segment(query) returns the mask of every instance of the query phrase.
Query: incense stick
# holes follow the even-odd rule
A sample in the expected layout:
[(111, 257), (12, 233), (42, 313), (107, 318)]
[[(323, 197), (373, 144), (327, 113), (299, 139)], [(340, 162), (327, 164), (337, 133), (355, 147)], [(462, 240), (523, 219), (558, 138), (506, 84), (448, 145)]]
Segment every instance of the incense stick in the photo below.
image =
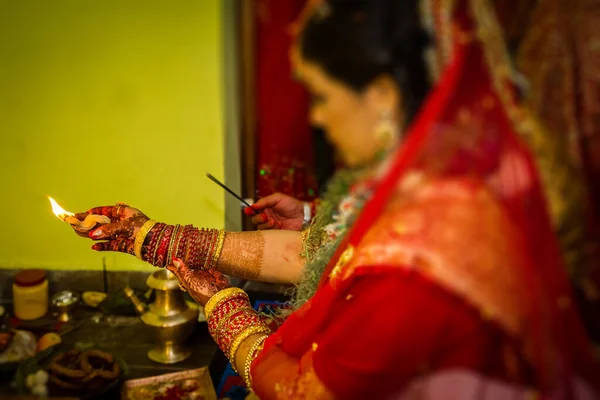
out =
[(103, 279), (104, 293), (108, 293), (108, 285), (107, 272), (106, 259), (104, 256), (102, 260), (103, 268)]
[(230, 194), (240, 201), (245, 205), (248, 207), (256, 214), (256, 212), (249, 203), (240, 196), (234, 192), (209, 173), (206, 173), (206, 176), (215, 183), (221, 187), (225, 190)]

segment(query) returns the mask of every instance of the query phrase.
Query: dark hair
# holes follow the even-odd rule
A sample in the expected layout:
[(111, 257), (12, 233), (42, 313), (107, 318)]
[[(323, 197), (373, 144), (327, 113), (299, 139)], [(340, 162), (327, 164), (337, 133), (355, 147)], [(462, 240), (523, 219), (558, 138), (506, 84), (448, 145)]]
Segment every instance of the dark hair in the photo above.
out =
[(421, 27), (418, 9), (418, 0), (330, 0), (318, 9), (306, 24), (301, 37), (300, 50), (303, 58), (320, 66), (328, 75), (358, 91), (365, 89), (374, 79), (383, 74), (388, 74), (394, 78), (403, 97), (406, 123), (410, 122), (419, 109), (430, 88), (428, 72), (424, 60), (424, 52), (429, 43), (429, 37)]

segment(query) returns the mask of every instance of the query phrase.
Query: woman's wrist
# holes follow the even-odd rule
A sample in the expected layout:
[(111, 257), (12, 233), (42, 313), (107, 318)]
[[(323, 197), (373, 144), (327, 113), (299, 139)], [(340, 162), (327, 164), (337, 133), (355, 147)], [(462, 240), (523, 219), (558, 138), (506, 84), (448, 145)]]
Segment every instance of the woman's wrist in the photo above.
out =
[(155, 223), (145, 236), (141, 252), (141, 259), (157, 267), (164, 267), (169, 264), (174, 257), (182, 259), (188, 267), (195, 270), (202, 269), (209, 270), (216, 267), (222, 251), (226, 232), (222, 230), (212, 229), (200, 229), (190, 225), (183, 226), (179, 225), (169, 225), (162, 223)]
[(219, 292), (208, 301), (205, 307), (205, 314), (207, 319), (209, 331), (221, 349), (231, 362), (235, 369), (235, 362), (236, 354), (242, 343), (250, 337), (257, 334), (268, 335), (271, 331), (257, 312), (252, 309), (249, 299), (246, 293), (238, 288), (228, 288)]
[(248, 389), (252, 389), (251, 367), (252, 363), (257, 356), (261, 353), (264, 347), (265, 342), (269, 335), (263, 334), (259, 334), (249, 337), (244, 343), (241, 347), (239, 352), (241, 353), (245, 350), (244, 347), (249, 346), (248, 350), (242, 355), (241, 359), (238, 363), (238, 370), (243, 372), (242, 376), (246, 384)]

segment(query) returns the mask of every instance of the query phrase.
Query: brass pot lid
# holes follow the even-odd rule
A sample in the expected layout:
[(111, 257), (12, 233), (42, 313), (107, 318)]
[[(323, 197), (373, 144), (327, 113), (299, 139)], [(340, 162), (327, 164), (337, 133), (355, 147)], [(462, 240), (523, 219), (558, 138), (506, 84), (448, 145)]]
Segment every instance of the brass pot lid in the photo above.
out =
[(166, 269), (159, 269), (154, 272), (148, 277), (147, 282), (148, 287), (158, 290), (166, 291), (175, 290), (179, 290), (179, 281), (175, 275)]

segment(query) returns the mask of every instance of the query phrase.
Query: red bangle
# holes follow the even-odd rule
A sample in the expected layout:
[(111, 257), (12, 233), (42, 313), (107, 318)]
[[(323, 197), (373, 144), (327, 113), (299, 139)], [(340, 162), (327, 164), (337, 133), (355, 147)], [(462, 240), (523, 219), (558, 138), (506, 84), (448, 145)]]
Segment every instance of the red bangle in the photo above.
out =
[(209, 236), (209, 241), (207, 245), (207, 250), (205, 253), (205, 257), (203, 265), (203, 270), (208, 270), (210, 267), (213, 252), (216, 250), (216, 244), (218, 232), (219, 231), (212, 229)]
[(233, 340), (243, 331), (252, 326), (266, 326), (262, 321), (259, 316), (254, 310), (248, 311), (245, 310), (229, 319), (220, 332), (217, 332), (218, 336), (215, 339), (225, 354), (228, 354)]
[(160, 230), (155, 243), (153, 247), (152, 254), (152, 259), (151, 264), (155, 266), (157, 266), (157, 258), (159, 247), (160, 242), (161, 242), (164, 235), (165, 231), (168, 226), (168, 225), (165, 224)]
[(165, 267), (165, 259), (168, 246), (171, 236), (173, 232), (174, 226), (168, 225), (164, 233), (161, 243), (160, 243), (156, 262), (156, 266), (161, 267)]
[(230, 314), (235, 310), (244, 307), (249, 307), (250, 305), (249, 301), (247, 296), (240, 296), (236, 298), (232, 298), (216, 309), (213, 312), (210, 316), (207, 322), (209, 331), (212, 336), (212, 333), (225, 317)]
[(176, 256), (181, 259), (185, 260), (185, 251), (187, 246), (189, 242), (189, 238), (192, 231), (191, 228), (193, 227), (190, 225), (186, 225), (183, 229), (183, 230), (180, 241), (177, 245), (177, 249)]
[(157, 223), (153, 229), (153, 232), (149, 243), (145, 253), (145, 261), (149, 262), (149, 263), (153, 264), (153, 259), (152, 257), (161, 233), (164, 228), (165, 224), (161, 223)]

